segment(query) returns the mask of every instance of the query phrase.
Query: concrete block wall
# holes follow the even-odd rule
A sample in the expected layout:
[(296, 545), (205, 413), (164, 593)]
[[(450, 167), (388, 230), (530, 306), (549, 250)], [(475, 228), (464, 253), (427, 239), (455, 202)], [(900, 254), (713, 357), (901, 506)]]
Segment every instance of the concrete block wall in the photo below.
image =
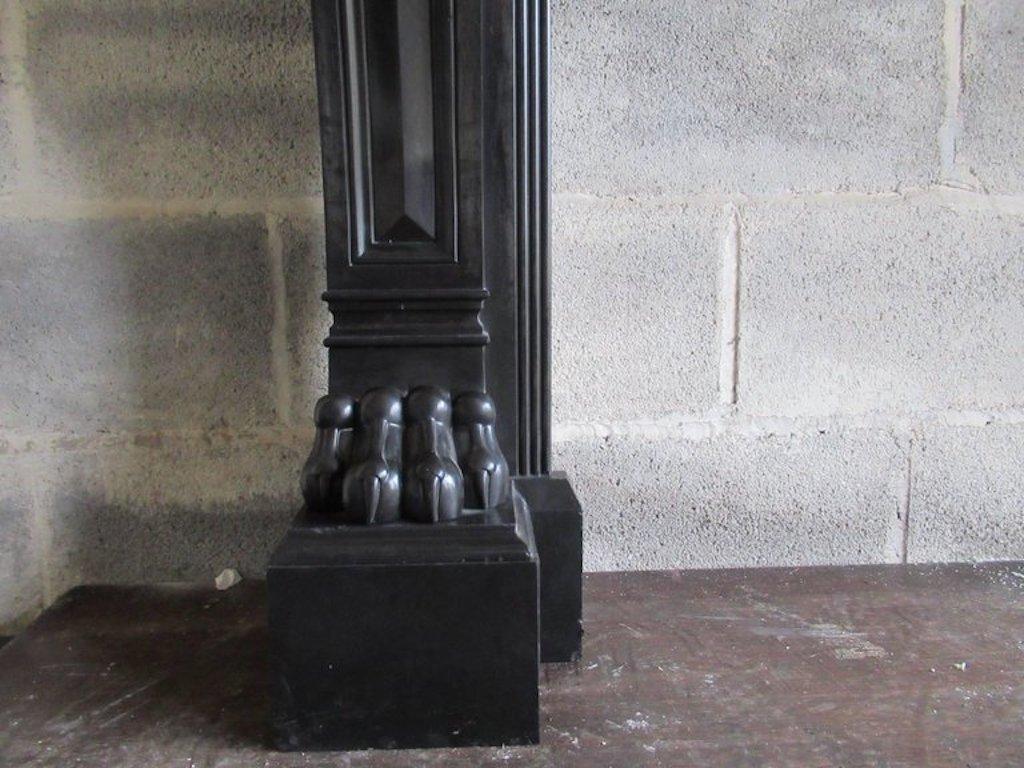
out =
[[(587, 509), (587, 569), (986, 559), (1024, 556), (1024, 66), (1024, 7), (1012, 0), (796, 1), (553, 0), (552, 94), (555, 459), (573, 478)], [(257, 576), (297, 504), (296, 475), (310, 440), (309, 414), (326, 378), (319, 164), (308, 0), (0, 0), (0, 632), (17, 629), (67, 588), (81, 582), (210, 579), (224, 566)]]

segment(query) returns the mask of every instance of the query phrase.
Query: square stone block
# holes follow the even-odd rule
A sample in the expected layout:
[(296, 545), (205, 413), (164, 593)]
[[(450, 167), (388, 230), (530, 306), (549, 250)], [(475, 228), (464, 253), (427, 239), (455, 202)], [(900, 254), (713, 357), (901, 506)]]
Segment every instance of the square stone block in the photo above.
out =
[(553, 473), (548, 476), (516, 478), (515, 487), (528, 504), (540, 562), (540, 649), (542, 662), (567, 662), (576, 660), (581, 656), (582, 629), (582, 533), (583, 519), (581, 507), (570, 483), (563, 473)]
[(502, 510), (464, 517), (454, 523), (430, 525), (404, 523), (370, 527), (327, 525), (299, 516), (271, 561), (267, 576), (272, 679), (272, 732), (275, 745), (282, 750), (323, 750), (529, 744), (539, 741), (538, 686), (538, 563), (529, 516), (520, 497)]

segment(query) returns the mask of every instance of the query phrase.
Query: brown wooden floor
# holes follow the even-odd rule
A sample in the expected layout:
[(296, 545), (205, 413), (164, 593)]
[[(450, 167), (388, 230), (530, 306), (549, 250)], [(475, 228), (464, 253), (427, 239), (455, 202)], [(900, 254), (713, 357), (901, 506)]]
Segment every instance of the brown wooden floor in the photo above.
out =
[(264, 767), (268, 766), (1024, 766), (1024, 564), (984, 566), (886, 567), (713, 571), (588, 575), (585, 585), (585, 655), (581, 663), (546, 668), (542, 684), (542, 745), (538, 747), (390, 753), (278, 754), (264, 749), (265, 716), (263, 586), (247, 583), (224, 593), (190, 587), (82, 588), (67, 595), (26, 632), (0, 651), (0, 766)]

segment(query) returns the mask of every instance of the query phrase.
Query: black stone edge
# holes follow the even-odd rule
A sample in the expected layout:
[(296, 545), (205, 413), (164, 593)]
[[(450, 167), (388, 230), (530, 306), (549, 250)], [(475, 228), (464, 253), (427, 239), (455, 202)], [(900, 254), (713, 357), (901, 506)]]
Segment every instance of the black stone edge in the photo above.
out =
[(497, 515), (481, 516), (482, 522), (431, 525), (404, 523), (379, 526), (324, 525), (322, 521), (311, 520), (301, 511), (271, 558), (267, 575), (282, 569), (331, 566), (356, 566), (435, 565), (439, 564), (525, 562), (538, 559), (528, 505), (520, 493), (514, 492), (506, 510), (499, 510)]

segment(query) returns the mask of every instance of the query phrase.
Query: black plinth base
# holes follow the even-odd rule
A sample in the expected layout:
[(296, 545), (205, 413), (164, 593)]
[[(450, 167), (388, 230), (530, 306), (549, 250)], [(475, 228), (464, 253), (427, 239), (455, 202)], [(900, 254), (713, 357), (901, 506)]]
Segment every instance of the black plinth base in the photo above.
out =
[(580, 658), (582, 633), (582, 514), (580, 505), (564, 473), (553, 473), (545, 477), (516, 478), (515, 486), (529, 506), (540, 563), (541, 625), (541, 662), (565, 662)]
[(328, 750), (518, 744), (538, 742), (538, 562), (530, 520), (522, 499), (514, 493), (514, 502), (501, 510), (438, 525), (399, 524), (367, 527), (329, 527), (299, 516), (272, 559), (267, 578), (272, 677), (272, 732), (275, 745), (283, 750)]

